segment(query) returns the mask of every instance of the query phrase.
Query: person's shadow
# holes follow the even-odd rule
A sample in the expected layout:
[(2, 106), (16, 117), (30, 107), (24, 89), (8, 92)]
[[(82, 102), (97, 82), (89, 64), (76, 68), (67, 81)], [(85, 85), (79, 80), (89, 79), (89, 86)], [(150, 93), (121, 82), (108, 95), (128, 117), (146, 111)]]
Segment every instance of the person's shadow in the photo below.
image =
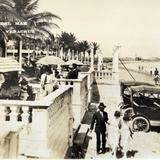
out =
[[(139, 152), (136, 150), (129, 150), (127, 153), (127, 158), (131, 158), (135, 156), (136, 152), (137, 153)], [(116, 156), (118, 159), (123, 158), (124, 154), (120, 149), (118, 152), (117, 150)]]

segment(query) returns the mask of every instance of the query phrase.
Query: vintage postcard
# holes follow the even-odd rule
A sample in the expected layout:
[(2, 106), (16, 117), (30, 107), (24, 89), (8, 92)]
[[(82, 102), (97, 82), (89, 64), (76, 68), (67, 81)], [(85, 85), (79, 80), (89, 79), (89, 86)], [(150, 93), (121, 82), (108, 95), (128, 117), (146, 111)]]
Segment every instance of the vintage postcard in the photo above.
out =
[(147, 159), (160, 158), (160, 139), (159, 135), (160, 129), (160, 59), (159, 55), (160, 45), (160, 21), (159, 23), (160, 12), (159, 8), (160, 4), (159, 0), (76, 0), (0, 0), (0, 159), (6, 158), (25, 159), (29, 158), (38, 159), (140, 159)]

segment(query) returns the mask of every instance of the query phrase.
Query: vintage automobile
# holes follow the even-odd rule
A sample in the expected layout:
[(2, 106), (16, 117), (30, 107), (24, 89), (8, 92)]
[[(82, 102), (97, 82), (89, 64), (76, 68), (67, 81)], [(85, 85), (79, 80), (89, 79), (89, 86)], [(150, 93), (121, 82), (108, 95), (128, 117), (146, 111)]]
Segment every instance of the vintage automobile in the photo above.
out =
[(140, 85), (142, 86), (133, 86), (130, 88), (131, 92), (131, 99), (130, 97), (131, 103), (131, 107), (133, 108), (132, 123), (132, 127), (133, 131), (143, 131), (145, 132), (149, 131), (151, 125), (152, 126), (160, 126), (160, 87), (156, 86)]
[(119, 105), (119, 107), (121, 111), (122, 115), (127, 114), (131, 117), (133, 113), (133, 110), (130, 99), (131, 95), (130, 87), (131, 88), (133, 86), (139, 86), (143, 85), (152, 86), (154, 85), (149, 83), (144, 82), (134, 81), (121, 81), (120, 83), (121, 89), (121, 93), (122, 101)]

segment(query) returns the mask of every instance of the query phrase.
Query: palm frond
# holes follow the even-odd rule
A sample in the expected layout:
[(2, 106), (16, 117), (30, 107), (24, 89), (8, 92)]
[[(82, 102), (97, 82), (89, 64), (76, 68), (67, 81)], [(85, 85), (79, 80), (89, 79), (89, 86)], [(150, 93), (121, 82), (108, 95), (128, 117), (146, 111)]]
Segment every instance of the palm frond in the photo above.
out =
[(4, 4), (0, 4), (0, 13), (1, 15), (5, 13), (5, 17), (11, 17), (9, 16), (16, 18), (17, 19), (24, 20), (13, 8)]
[(6, 5), (12, 7), (14, 7), (14, 2), (11, 0), (0, 0), (0, 6), (1, 4)]
[(39, 0), (37, 0), (27, 6), (26, 9), (28, 12), (33, 12), (37, 9)]
[(52, 33), (48, 30), (44, 28), (40, 27), (33, 27), (35, 28), (31, 28), (35, 31), (35, 35), (40, 35), (44, 37), (47, 37), (52, 36)]
[(49, 21), (55, 18), (60, 20), (62, 19), (58, 16), (49, 12), (43, 12), (35, 14), (34, 14), (25, 18), (29, 19), (28, 20), (40, 21), (44, 21), (42, 20), (47, 21), (45, 20)]
[(51, 22), (40, 22), (36, 23), (37, 26), (42, 27), (52, 28), (53, 27), (59, 28), (60, 27), (56, 24)]
[(0, 30), (1, 36), (2, 34), (4, 38), (7, 39), (8, 39), (8, 36), (6, 31), (4, 27), (0, 25)]

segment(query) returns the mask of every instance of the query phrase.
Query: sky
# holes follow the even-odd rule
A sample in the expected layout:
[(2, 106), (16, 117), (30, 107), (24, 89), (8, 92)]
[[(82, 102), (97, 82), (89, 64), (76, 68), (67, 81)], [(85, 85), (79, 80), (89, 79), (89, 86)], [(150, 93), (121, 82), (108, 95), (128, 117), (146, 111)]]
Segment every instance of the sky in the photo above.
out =
[(99, 43), (103, 55), (107, 57), (111, 57), (113, 53), (113, 49), (115, 45), (121, 45), (120, 53), (120, 57), (132, 57), (136, 56), (145, 57), (160, 57), (160, 0), (39, 0), (39, 6), (38, 11), (49, 11), (61, 17), (63, 21), (55, 21), (60, 27), (60, 29), (54, 29), (54, 33), (57, 34), (63, 31), (74, 33), (79, 41), (86, 40), (89, 42), (95, 42)]

